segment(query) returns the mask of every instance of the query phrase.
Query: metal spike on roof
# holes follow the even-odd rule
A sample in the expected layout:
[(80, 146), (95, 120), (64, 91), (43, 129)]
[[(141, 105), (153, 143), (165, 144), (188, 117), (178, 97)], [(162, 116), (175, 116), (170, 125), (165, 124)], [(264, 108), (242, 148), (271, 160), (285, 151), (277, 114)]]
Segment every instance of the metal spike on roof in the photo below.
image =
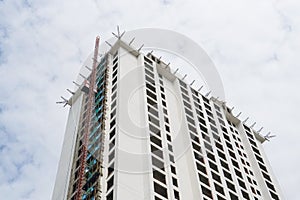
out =
[(112, 44), (111, 44), (107, 41), (104, 42), (111, 47), (112, 47)]
[(87, 79), (85, 76), (80, 73), (79, 74), (83, 79)]
[(90, 71), (92, 71), (92, 69), (87, 66), (84, 67), (86, 68)]
[(170, 63), (170, 61), (165, 67), (165, 68), (169, 67)]
[(205, 96), (206, 97), (208, 97), (211, 92), (210, 90)]
[(134, 42), (135, 38), (135, 37), (129, 42), (129, 46)]
[(174, 75), (178, 72), (179, 68), (178, 68), (174, 71), (173, 75), (174, 73)]
[(76, 85), (78, 88), (80, 85), (74, 81), (72, 83)]
[(259, 133), (263, 130), (263, 127), (262, 127), (256, 132)]
[(256, 122), (255, 122), (249, 127), (253, 128), (256, 124)]
[(203, 87), (203, 84), (198, 90), (199, 93)]
[(71, 89), (66, 89), (67, 91), (73, 95), (76, 93), (70, 90)]
[(141, 49), (142, 49), (144, 45), (143, 43), (138, 50), (139, 53)]
[(194, 84), (195, 80), (193, 80), (190, 85), (191, 86)]
[(248, 121), (249, 117), (248, 117), (242, 122), (245, 123)]

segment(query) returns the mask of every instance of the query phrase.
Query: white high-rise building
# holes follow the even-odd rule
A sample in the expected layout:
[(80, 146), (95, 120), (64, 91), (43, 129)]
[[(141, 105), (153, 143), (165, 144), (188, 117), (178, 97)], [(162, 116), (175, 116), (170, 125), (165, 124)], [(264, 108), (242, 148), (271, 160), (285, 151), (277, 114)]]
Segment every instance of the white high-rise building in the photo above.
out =
[[(52, 200), (71, 200), (78, 199), (76, 195), (81, 189), (79, 199), (134, 200), (164, 200), (168, 199), (195, 200), (236, 200), (247, 199), (256, 200), (283, 199), (279, 186), (275, 179), (262, 148), (262, 143), (267, 139), (235, 117), (225, 103), (213, 97), (206, 97), (171, 71), (170, 67), (151, 54), (145, 55), (133, 48), (122, 40), (118, 40), (105, 55), (98, 59), (96, 79), (97, 89), (93, 98), (94, 103), (92, 111), (92, 123), (89, 129), (86, 156), (83, 157), (87, 110), (89, 98), (87, 94), (89, 90), (87, 81), (83, 82), (67, 103), (71, 106), (60, 160)], [(84, 175), (80, 181), (80, 169), (82, 158), (85, 158)]]

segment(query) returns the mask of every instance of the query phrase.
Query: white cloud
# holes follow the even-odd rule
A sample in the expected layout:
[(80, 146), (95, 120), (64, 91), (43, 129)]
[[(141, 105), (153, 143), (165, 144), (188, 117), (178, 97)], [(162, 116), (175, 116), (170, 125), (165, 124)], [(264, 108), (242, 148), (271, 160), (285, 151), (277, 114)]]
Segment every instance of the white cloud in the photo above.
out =
[(54, 104), (61, 94), (67, 96), (66, 88), (72, 88), (72, 84), (83, 62), (92, 50), (94, 38), (98, 33), (104, 38), (109, 38), (117, 23), (127, 30), (144, 27), (161, 27), (181, 32), (203, 45), (216, 64), (223, 80), (229, 102), (254, 119), (262, 126), (273, 131), (278, 136), (270, 143), (265, 145), (267, 154), (287, 198), (296, 200), (298, 196), (297, 188), (300, 184), (300, 175), (296, 173), (300, 164), (298, 153), (299, 129), (296, 125), (300, 116), (297, 104), (300, 99), (298, 92), (300, 69), (298, 68), (299, 62), (300, 41), (299, 37), (300, 25), (299, 3), (294, 0), (237, 1), (200, 1), (184, 0), (162, 1), (158, 0), (152, 1), (131, 0), (107, 1), (94, 0), (86, 1), (30, 1), (0, 0), (0, 72), (1, 76), (0, 105), (0, 192), (8, 199), (49, 199), (52, 192), (68, 110)]

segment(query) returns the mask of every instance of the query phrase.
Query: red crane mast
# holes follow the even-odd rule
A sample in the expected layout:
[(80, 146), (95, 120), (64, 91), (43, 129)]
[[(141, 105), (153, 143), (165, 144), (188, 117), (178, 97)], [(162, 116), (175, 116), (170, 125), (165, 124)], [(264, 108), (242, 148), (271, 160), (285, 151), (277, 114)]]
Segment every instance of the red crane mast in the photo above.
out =
[(88, 99), (86, 121), (85, 129), (83, 138), (82, 149), (81, 160), (80, 158), (79, 178), (77, 188), (76, 196), (75, 200), (81, 200), (82, 194), (82, 189), (84, 182), (85, 171), (87, 154), (88, 149), (89, 135), (92, 124), (92, 114), (94, 106), (95, 100), (95, 91), (97, 90), (96, 85), (96, 78), (97, 64), (98, 64), (97, 60), (99, 47), (100, 38), (98, 35), (96, 38), (94, 52), (93, 59), (93, 63), (89, 84)]

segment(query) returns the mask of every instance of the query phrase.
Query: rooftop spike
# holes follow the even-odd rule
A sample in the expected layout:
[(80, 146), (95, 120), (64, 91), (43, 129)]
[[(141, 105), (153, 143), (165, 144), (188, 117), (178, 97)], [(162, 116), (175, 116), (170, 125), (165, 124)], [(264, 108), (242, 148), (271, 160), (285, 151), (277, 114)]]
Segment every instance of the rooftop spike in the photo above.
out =
[(126, 31), (123, 31), (120, 36), (119, 39), (120, 39), (124, 36), (125, 32)]
[(179, 68), (178, 68), (174, 71), (173, 75), (174, 73), (174, 75), (178, 72)]
[(166, 68), (170, 65), (170, 61), (165, 67)]
[(243, 122), (243, 124), (247, 122), (249, 118), (248, 116)]
[(135, 37), (129, 42), (129, 46), (134, 42), (135, 38)]
[(187, 74), (185, 74), (183, 78), (180, 80), (184, 80), (187, 76)]
[(83, 75), (80, 73), (79, 74), (82, 78), (86, 80), (87, 78)]
[(141, 49), (142, 49), (144, 45), (143, 43), (140, 48), (139, 47), (138, 51), (139, 53)]
[(73, 82), (78, 88), (80, 85), (74, 81)]
[(199, 93), (203, 87), (203, 84), (198, 90)]
[(194, 84), (195, 80), (193, 80), (190, 85), (191, 86)]
[(243, 113), (241, 112), (240, 111), (236, 117), (237, 118)]
[(119, 25), (117, 25), (117, 29), (118, 39), (120, 36), (120, 30)]
[(113, 46), (107, 41), (104, 42), (111, 47)]
[(206, 97), (208, 97), (211, 92), (210, 90), (205, 96)]
[(263, 130), (263, 127), (262, 127), (256, 132), (259, 133)]
[(86, 68), (90, 71), (92, 71), (92, 69), (87, 66), (84, 67)]
[(73, 95), (76, 93), (70, 90), (71, 89), (66, 89), (67, 91)]

